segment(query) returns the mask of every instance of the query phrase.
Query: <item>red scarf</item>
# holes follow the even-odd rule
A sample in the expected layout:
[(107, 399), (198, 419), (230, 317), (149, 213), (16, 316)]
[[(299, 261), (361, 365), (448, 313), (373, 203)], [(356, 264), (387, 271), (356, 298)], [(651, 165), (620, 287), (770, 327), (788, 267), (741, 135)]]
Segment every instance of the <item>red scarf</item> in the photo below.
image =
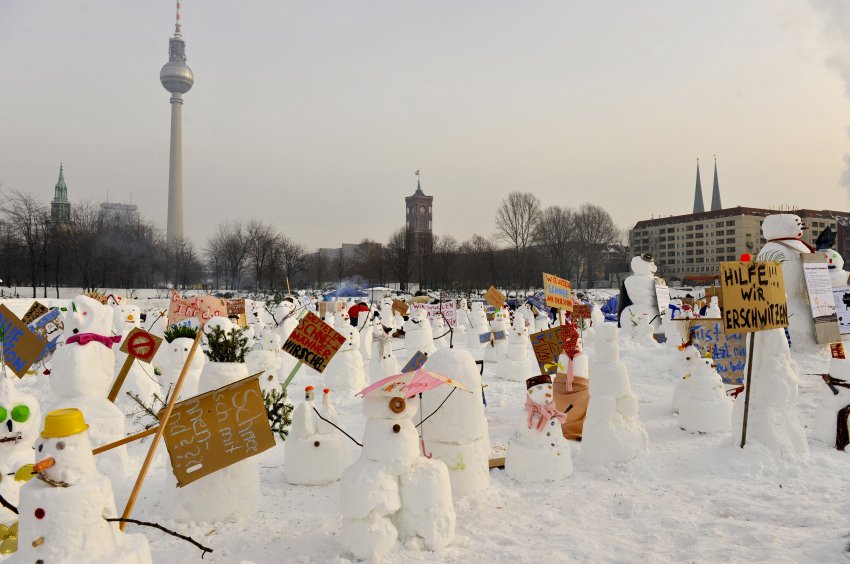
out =
[(108, 336), (91, 333), (79, 333), (81, 334), (76, 334), (66, 339), (65, 343), (68, 344), (78, 343), (81, 345), (85, 345), (91, 342), (98, 342), (110, 349), (112, 349), (113, 345), (121, 342), (122, 336)]

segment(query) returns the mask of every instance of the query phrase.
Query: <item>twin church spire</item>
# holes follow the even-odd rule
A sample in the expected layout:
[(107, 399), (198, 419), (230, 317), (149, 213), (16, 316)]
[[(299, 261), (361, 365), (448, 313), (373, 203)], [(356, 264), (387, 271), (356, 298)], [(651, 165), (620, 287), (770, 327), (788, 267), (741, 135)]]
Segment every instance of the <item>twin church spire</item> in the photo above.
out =
[[(697, 165), (695, 191), (693, 209), (693, 213), (701, 213), (705, 211), (704, 203), (703, 199), (699, 166), (699, 161), (697, 158)], [(715, 156), (714, 169), (714, 175), (710, 211), (717, 211), (722, 210), (721, 198), (720, 193), (716, 159)]]

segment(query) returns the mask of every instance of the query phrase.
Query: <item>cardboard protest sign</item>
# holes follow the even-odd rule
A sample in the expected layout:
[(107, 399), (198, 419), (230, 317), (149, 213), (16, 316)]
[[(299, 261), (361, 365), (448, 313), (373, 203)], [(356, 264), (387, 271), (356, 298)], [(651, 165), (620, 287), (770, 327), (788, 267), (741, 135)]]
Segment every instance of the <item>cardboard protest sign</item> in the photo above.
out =
[(40, 362), (48, 360), (56, 350), (58, 341), (62, 335), (64, 328), (64, 317), (59, 309), (54, 309), (47, 312), (28, 324), (28, 328), (43, 341), (47, 343), (41, 354), (35, 361)]
[(227, 305), (227, 315), (238, 324), (238, 326), (243, 328), (247, 327), (246, 306), (244, 297), (239, 299), (229, 299), (226, 301)]
[(36, 300), (21, 319), (23, 323), (28, 325), (34, 321), (48, 312), (50, 308), (48, 308)]
[(840, 332), (830, 276), (826, 257), (819, 253), (801, 254), (803, 272), (810, 304), (816, 339), (819, 344), (825, 344), (840, 341)]
[(843, 343), (838, 342), (836, 343), (832, 343), (829, 345), (832, 358), (844, 360), (846, 358)]
[(119, 350), (141, 361), (149, 363), (152, 361), (158, 349), (162, 342), (162, 339), (140, 328), (133, 328), (123, 341)]
[(444, 316), (444, 320), (448, 322), (449, 326), (453, 328), (456, 327), (457, 316), (456, 305), (454, 302), (441, 302), (436, 304), (423, 304), (415, 303), (410, 306), (414, 309), (420, 309), (425, 310), (428, 314), (429, 319), (440, 318)]
[(557, 326), (549, 329), (534, 333), (529, 336), (541, 374), (554, 374), (557, 370), (555, 364), (564, 347), (563, 326)]
[(392, 312), (400, 314), (398, 315), (404, 316), (408, 315), (409, 308), (410, 306), (404, 302), (400, 300), (393, 300), (392, 305)]
[(561, 310), (572, 311), (571, 289), (570, 281), (547, 273), (543, 273), (543, 284), (547, 307), (554, 307)]
[(722, 319), (701, 319), (674, 320), (673, 323), (682, 324), (682, 329), (678, 332), (687, 339), (689, 332), (693, 343), (702, 353), (710, 353), (718, 373), (726, 384), (738, 384), (743, 383), (745, 367), (747, 359), (747, 345), (744, 333), (724, 333)]
[(259, 373), (226, 386), (176, 403), (166, 424), (163, 436), (167, 448), (178, 487), (184, 486), (212, 473), (267, 450), (276, 444), (270, 427), (258, 380)]
[(211, 317), (221, 316), (226, 317), (228, 312), (226, 300), (209, 296), (198, 296), (187, 298), (182, 298), (177, 292), (173, 292), (169, 305), (167, 315), (168, 326), (185, 320), (198, 319), (203, 327)]
[(580, 319), (590, 319), (591, 317), (592, 306), (589, 304), (575, 304), (571, 315), (573, 319), (579, 320)]
[(325, 370), (331, 359), (347, 339), (324, 322), (312, 312), (308, 312), (299, 323), (283, 346), (283, 350), (305, 364), (321, 373)]
[(4, 305), (0, 305), (0, 326), (3, 332), (3, 359), (6, 365), (19, 377), (23, 377), (31, 366), (42, 354), (48, 343), (36, 335)]
[(724, 303), (723, 319), (725, 333), (746, 333), (778, 328), (788, 327), (788, 315), (781, 263), (775, 262), (723, 262), (720, 266), (721, 289)]
[(840, 334), (850, 334), (850, 286), (832, 288), (839, 326)]
[(539, 292), (531, 296), (526, 298), (526, 301), (539, 311), (538, 312), (547, 310), (545, 300), (545, 292)]
[(659, 314), (664, 316), (668, 310), (669, 305), (671, 300), (669, 288), (663, 280), (656, 278), (655, 287), (655, 293), (657, 301)]
[(483, 297), (490, 305), (496, 309), (502, 309), (507, 299), (505, 295), (494, 287), (492, 285), (485, 293)]
[(403, 373), (412, 372), (421, 368), (422, 368), (427, 360), (427, 354), (421, 351), (417, 351), (405, 365), (400, 372)]
[(322, 319), (326, 316), (328, 308), (328, 302), (324, 301), (318, 303), (318, 314)]
[(716, 286), (709, 286), (705, 288), (705, 301), (707, 305), (711, 303), (710, 302), (712, 297), (718, 297), (718, 305), (722, 308), (723, 303), (720, 288)]

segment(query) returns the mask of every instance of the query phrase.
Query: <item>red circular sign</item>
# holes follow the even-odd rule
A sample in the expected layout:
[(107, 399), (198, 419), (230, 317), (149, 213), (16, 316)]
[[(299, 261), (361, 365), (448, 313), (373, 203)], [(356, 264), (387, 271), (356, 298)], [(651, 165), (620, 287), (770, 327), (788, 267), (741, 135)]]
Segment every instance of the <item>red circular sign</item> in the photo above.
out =
[(138, 331), (132, 335), (128, 336), (127, 349), (130, 355), (140, 360), (147, 362), (153, 359), (156, 349), (156, 341), (154, 336), (149, 333), (142, 331)]

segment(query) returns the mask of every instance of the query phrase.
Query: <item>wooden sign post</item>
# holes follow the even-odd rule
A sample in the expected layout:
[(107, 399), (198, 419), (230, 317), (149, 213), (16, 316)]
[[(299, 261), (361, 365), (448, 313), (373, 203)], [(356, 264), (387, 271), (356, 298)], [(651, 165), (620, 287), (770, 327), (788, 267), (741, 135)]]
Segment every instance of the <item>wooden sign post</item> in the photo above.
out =
[(331, 359), (345, 342), (346, 338), (324, 322), (317, 316), (311, 312), (307, 312), (281, 349), (296, 358), (298, 362), (283, 383), (284, 390), (288, 386), (300, 367), (305, 363), (320, 373), (324, 372)]
[(721, 291), (724, 304), (723, 317), (724, 329), (726, 333), (751, 333), (748, 354), (746, 379), (744, 412), (742, 425), (741, 448), (745, 447), (755, 338), (754, 333), (760, 331), (788, 327), (788, 313), (781, 264), (777, 262), (725, 262), (720, 264)]
[(114, 403), (123, 384), (135, 359), (150, 363), (153, 359), (162, 341), (162, 339), (147, 332), (139, 328), (135, 328), (127, 334), (119, 350), (128, 355), (125, 360), (108, 395), (108, 400)]

